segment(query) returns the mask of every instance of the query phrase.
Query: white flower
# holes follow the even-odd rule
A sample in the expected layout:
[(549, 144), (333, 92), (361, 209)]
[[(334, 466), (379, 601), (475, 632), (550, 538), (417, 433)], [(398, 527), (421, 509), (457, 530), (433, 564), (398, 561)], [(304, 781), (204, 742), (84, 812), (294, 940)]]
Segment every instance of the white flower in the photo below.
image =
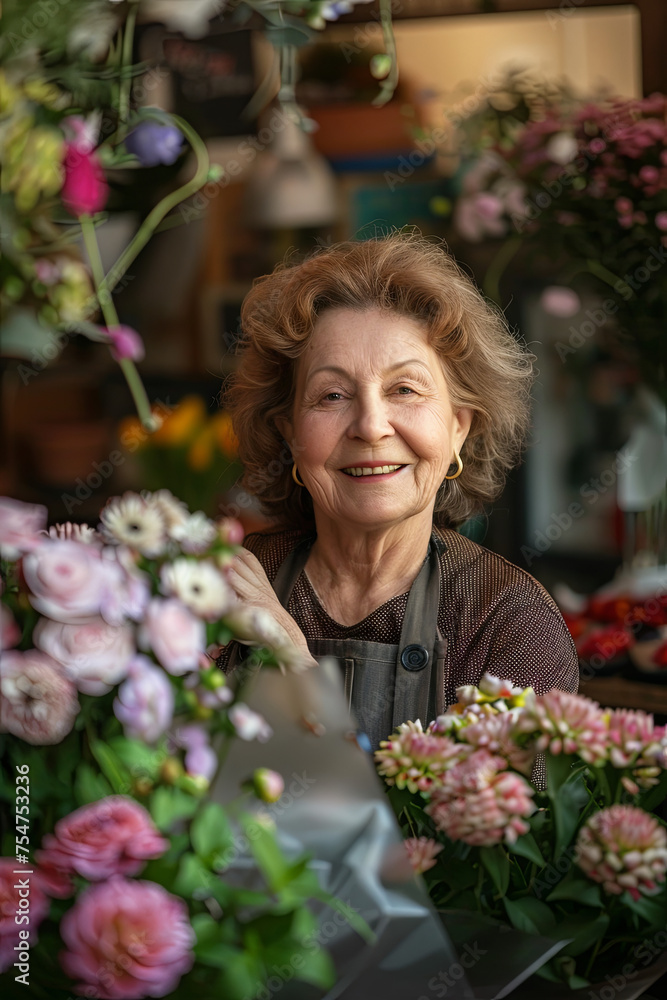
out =
[(234, 592), (221, 573), (211, 561), (181, 558), (163, 566), (161, 572), (162, 589), (164, 593), (177, 597), (194, 613), (208, 620), (215, 620), (228, 612), (236, 600)]
[(51, 539), (58, 540), (71, 540), (87, 544), (93, 544), (97, 542), (98, 538), (97, 533), (95, 529), (86, 524), (74, 524), (70, 522), (56, 524), (48, 529), (48, 534)]
[(546, 152), (549, 158), (554, 162), (560, 165), (564, 165), (571, 162), (576, 156), (578, 151), (578, 143), (574, 136), (568, 133), (560, 132), (552, 136), (546, 145)]
[(179, 542), (183, 551), (192, 554), (200, 554), (206, 551), (218, 536), (217, 526), (200, 510), (188, 516), (181, 524), (174, 526), (170, 531), (170, 537)]
[(189, 517), (187, 506), (166, 489), (162, 489), (154, 492), (143, 491), (141, 495), (149, 507), (157, 509), (162, 516), (166, 526), (169, 537), (173, 537), (172, 531), (184, 524)]
[(101, 532), (108, 541), (124, 544), (148, 557), (157, 556), (164, 551), (166, 543), (166, 526), (164, 518), (156, 506), (150, 505), (137, 494), (128, 492), (121, 497), (110, 500), (101, 512)]
[(256, 739), (260, 742), (266, 742), (273, 734), (272, 729), (261, 715), (255, 712), (242, 702), (238, 702), (229, 709), (229, 717), (239, 737), (247, 742)]

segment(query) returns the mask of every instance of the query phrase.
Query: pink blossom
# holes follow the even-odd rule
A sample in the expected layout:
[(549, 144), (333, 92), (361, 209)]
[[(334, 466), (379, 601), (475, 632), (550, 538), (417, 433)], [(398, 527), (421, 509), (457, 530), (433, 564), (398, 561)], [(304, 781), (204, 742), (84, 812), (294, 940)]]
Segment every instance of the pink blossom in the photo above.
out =
[(114, 702), (114, 714), (123, 725), (125, 733), (128, 737), (143, 740), (148, 743), (154, 743), (168, 728), (172, 720), (174, 708), (174, 696), (172, 686), (167, 676), (146, 657), (139, 654), (128, 665), (128, 677), (119, 688), (117, 697)]
[(639, 787), (647, 788), (657, 784), (661, 773), (667, 764), (667, 726), (656, 727), (652, 715), (639, 710), (617, 709), (610, 713), (608, 720), (609, 758), (614, 767), (625, 769), (632, 768), (632, 775)]
[(660, 179), (660, 172), (658, 168), (652, 165), (646, 164), (639, 169), (638, 175), (641, 181), (645, 184), (653, 185)]
[(113, 875), (135, 875), (143, 868), (146, 861), (160, 857), (169, 848), (169, 842), (160, 836), (147, 810), (130, 798), (116, 794), (82, 807), (56, 822), (54, 833), (45, 835), (41, 849), (36, 854), (37, 864), (55, 869), (67, 875), (75, 873), (91, 881), (101, 881)]
[(21, 637), (21, 631), (14, 618), (11, 612), (4, 604), (0, 604), (0, 650), (5, 649), (9, 649), (18, 644)]
[(659, 883), (664, 882), (667, 869), (667, 833), (656, 818), (636, 807), (621, 805), (614, 805), (593, 815), (580, 830), (576, 845), (575, 861), (588, 877), (601, 884), (606, 892), (618, 895), (627, 889), (635, 900), (639, 899), (641, 894), (649, 895), (660, 891)]
[(576, 754), (589, 764), (598, 764), (607, 759), (607, 726), (605, 717), (598, 704), (582, 696), (554, 689), (537, 698), (532, 691), (526, 699), (525, 708), (517, 723), (517, 732), (535, 733), (537, 737), (536, 748), (538, 752), (547, 750), (553, 754)]
[(540, 298), (540, 304), (543, 310), (549, 314), (561, 318), (570, 318), (578, 313), (581, 308), (581, 300), (575, 291), (569, 288), (562, 286), (548, 286), (543, 292)]
[(0, 497), (0, 554), (2, 558), (11, 561), (17, 560), (23, 553), (34, 550), (43, 541), (39, 533), (46, 528), (47, 510), (44, 506), (24, 503), (7, 497)]
[(439, 785), (445, 772), (473, 752), (471, 746), (454, 742), (449, 736), (434, 732), (424, 732), (419, 721), (401, 724), (389, 740), (380, 742), (380, 748), (374, 754), (378, 772), (389, 786), (395, 785), (399, 788), (407, 788), (412, 792), (428, 792)]
[(471, 756), (445, 773), (440, 787), (436, 788), (425, 811), (432, 817), (437, 829), (442, 831), (452, 840), (460, 840), (479, 847), (489, 847), (504, 840), (508, 844), (514, 844), (516, 839), (531, 829), (524, 819), (536, 810), (531, 798), (535, 791), (525, 778), (506, 770), (507, 761), (484, 750), (476, 750)]
[(106, 592), (112, 582), (98, 549), (88, 544), (72, 541), (49, 541), (23, 558), (23, 570), (26, 582), (30, 590), (29, 599), (34, 608), (45, 616), (64, 623), (82, 623), (98, 616)]
[(106, 331), (109, 337), (111, 353), (116, 362), (127, 358), (134, 361), (142, 361), (145, 355), (145, 350), (143, 342), (140, 336), (133, 328), (123, 325), (112, 327), (107, 327)]
[(454, 212), (454, 223), (457, 229), (466, 240), (473, 242), (480, 242), (485, 236), (501, 236), (505, 234), (507, 226), (503, 217), (504, 213), (503, 202), (495, 195), (489, 192), (480, 193), (458, 199)]
[(221, 539), (225, 544), (234, 545), (241, 545), (245, 534), (245, 530), (241, 522), (233, 518), (222, 518), (217, 523), (218, 532)]
[(148, 576), (138, 569), (132, 552), (125, 545), (103, 547), (101, 555), (105, 568), (106, 585), (101, 602), (101, 614), (110, 625), (121, 625), (127, 618), (137, 621), (143, 618), (150, 599), (150, 584)]
[(88, 887), (61, 920), (60, 931), (67, 950), (59, 956), (66, 975), (78, 981), (77, 992), (95, 996), (103, 1000), (135, 1000), (146, 997), (163, 997), (175, 990), (181, 978), (193, 965), (194, 957), (191, 950), (195, 942), (195, 935), (189, 923), (186, 903), (153, 882), (132, 880), (116, 875), (109, 880)]
[(66, 674), (75, 684), (80, 692), (98, 696), (106, 693), (126, 676), (127, 667), (135, 652), (132, 629), (127, 626), (113, 627), (100, 618), (84, 624), (65, 624), (41, 618), (36, 627), (33, 638), (35, 646), (55, 659), (62, 665)]
[(184, 726), (180, 726), (169, 742), (173, 748), (180, 747), (186, 750), (184, 761), (186, 771), (189, 775), (203, 778), (207, 783), (213, 779), (218, 767), (218, 759), (217, 755), (210, 745), (207, 731), (201, 725), (192, 724)]
[(435, 866), (437, 862), (436, 857), (443, 849), (443, 845), (438, 843), (432, 839), (423, 836), (418, 838), (409, 838), (404, 841), (404, 846), (410, 863), (415, 873), (421, 874)]
[(61, 665), (45, 654), (32, 649), (25, 652), (8, 651), (3, 653), (0, 663), (0, 731), (9, 732), (33, 745), (51, 745), (60, 743), (71, 730), (80, 707), (76, 695), (76, 688), (63, 672)]
[[(20, 943), (19, 930), (27, 925), (18, 925), (15, 918), (20, 911), (20, 902), (18, 881), (21, 877), (22, 866), (13, 858), (1, 857), (0, 862), (0, 974), (9, 970), (17, 959), (17, 952), (13, 949)], [(50, 903), (42, 888), (38, 876), (24, 875), (23, 880), (28, 882), (29, 895), (30, 945), (34, 946), (37, 942), (37, 928), (49, 911)]]
[(229, 718), (238, 736), (245, 741), (251, 741), (256, 739), (260, 742), (265, 742), (273, 736), (273, 731), (261, 714), (255, 712), (242, 702), (236, 702), (229, 710)]
[(88, 150), (84, 144), (76, 142), (66, 143), (64, 161), (65, 179), (61, 192), (62, 201), (68, 211), (74, 216), (93, 215), (102, 210), (108, 198), (108, 188), (103, 170), (96, 152)]
[(464, 724), (457, 729), (457, 738), (479, 749), (485, 749), (495, 755), (502, 756), (514, 769), (526, 774), (530, 774), (535, 760), (536, 751), (532, 742), (526, 747), (521, 746), (517, 739), (516, 727), (517, 717), (515, 711), (499, 712), (493, 710), (488, 706), (480, 706), (477, 713), (470, 712), (464, 716)]
[(667, 211), (661, 211), (656, 214), (655, 219), (655, 224), (658, 229), (662, 231), (667, 231)]
[(198, 669), (200, 656), (206, 649), (206, 635), (204, 623), (176, 598), (163, 599), (155, 597), (149, 604), (140, 634), (140, 645), (146, 649), (150, 648), (164, 668), (173, 675), (178, 676)]
[(632, 201), (626, 197), (617, 197), (614, 203), (614, 206), (617, 212), (622, 215), (632, 214), (634, 207)]

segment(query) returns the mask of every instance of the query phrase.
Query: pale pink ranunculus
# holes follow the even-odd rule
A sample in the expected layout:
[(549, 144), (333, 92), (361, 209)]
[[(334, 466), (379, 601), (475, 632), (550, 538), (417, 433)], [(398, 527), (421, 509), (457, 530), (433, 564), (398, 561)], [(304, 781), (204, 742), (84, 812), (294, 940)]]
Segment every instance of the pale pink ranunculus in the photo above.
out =
[(160, 835), (147, 810), (133, 799), (120, 795), (114, 795), (81, 807), (58, 821), (53, 834), (47, 834), (42, 840), (42, 849), (36, 852), (36, 863), (68, 875), (75, 873), (91, 881), (100, 881), (114, 875), (136, 875), (144, 866), (147, 860), (160, 857), (168, 848), (169, 842)]
[(423, 836), (418, 838), (407, 838), (404, 842), (404, 846), (410, 863), (415, 873), (421, 874), (435, 866), (437, 862), (437, 856), (443, 849), (443, 845), (438, 843), (431, 838)]
[(536, 810), (532, 798), (534, 790), (523, 777), (506, 770), (507, 764), (505, 760), (484, 750), (477, 750), (470, 757), (444, 773), (440, 787), (436, 788), (425, 811), (433, 818), (436, 827), (454, 841), (459, 840), (475, 846), (491, 846), (503, 842), (511, 844), (530, 830), (526, 818)]
[(96, 696), (106, 693), (126, 676), (128, 665), (135, 652), (132, 628), (128, 626), (111, 626), (101, 618), (82, 624), (66, 624), (42, 618), (35, 628), (33, 639), (35, 646), (61, 663), (67, 675), (81, 692)]
[(667, 832), (657, 819), (639, 808), (618, 804), (597, 812), (586, 822), (579, 832), (576, 844), (575, 862), (591, 879), (602, 884), (604, 891), (617, 896), (627, 890), (636, 901), (643, 895), (652, 895), (659, 892), (667, 871)]
[(123, 725), (126, 736), (152, 743), (165, 733), (172, 721), (174, 708), (174, 695), (171, 682), (162, 669), (156, 666), (145, 656), (139, 654), (128, 664), (127, 678), (121, 685), (114, 703), (114, 714)]
[(0, 650), (5, 649), (9, 649), (18, 644), (21, 637), (21, 630), (17, 624), (10, 610), (4, 604), (0, 604)]
[(21, 555), (36, 548), (44, 540), (38, 532), (46, 530), (47, 508), (41, 505), (28, 504), (8, 497), (0, 497), (0, 554), (2, 558), (11, 561), (17, 560)]
[(487, 236), (503, 236), (507, 230), (507, 223), (503, 217), (505, 209), (502, 200), (490, 192), (481, 192), (458, 199), (454, 212), (454, 224), (459, 233), (467, 240), (473, 242), (479, 242)]
[(193, 966), (195, 935), (189, 922), (186, 903), (156, 883), (114, 876), (109, 880), (88, 887), (61, 920), (60, 932), (67, 949), (60, 956), (61, 965), (68, 976), (77, 981), (77, 992), (104, 1000), (135, 1000), (146, 997), (163, 997), (175, 990), (181, 978)]
[(204, 623), (176, 598), (165, 599), (155, 598), (149, 604), (140, 633), (140, 644), (143, 648), (152, 650), (160, 663), (172, 675), (178, 676), (198, 669), (201, 654), (206, 650), (206, 633)]
[(74, 541), (48, 541), (23, 558), (23, 570), (25, 579), (30, 591), (29, 598), (34, 608), (45, 616), (64, 623), (82, 623), (98, 616), (106, 592), (113, 582), (98, 549), (92, 545)]
[(71, 730), (80, 708), (75, 686), (66, 676), (60, 664), (44, 653), (33, 649), (23, 652), (5, 651), (0, 661), (0, 731), (9, 732), (33, 745), (52, 745), (61, 742)]
[[(4, 973), (18, 960), (15, 946), (20, 943), (19, 931), (21, 928), (30, 930), (29, 944), (33, 947), (37, 942), (37, 928), (48, 913), (50, 903), (41, 886), (40, 881), (31, 865), (25, 868), (13, 858), (1, 857), (0, 862), (0, 974)], [(17, 924), (15, 917), (22, 912), (29, 914), (29, 924), (25, 923)], [(18, 889), (23, 889), (23, 900), (29, 904), (28, 910), (20, 909), (21, 899)], [(22, 874), (23, 871), (32, 869), (34, 874)], [(25, 895), (26, 887), (29, 895)], [(19, 880), (24, 884), (19, 886)]]

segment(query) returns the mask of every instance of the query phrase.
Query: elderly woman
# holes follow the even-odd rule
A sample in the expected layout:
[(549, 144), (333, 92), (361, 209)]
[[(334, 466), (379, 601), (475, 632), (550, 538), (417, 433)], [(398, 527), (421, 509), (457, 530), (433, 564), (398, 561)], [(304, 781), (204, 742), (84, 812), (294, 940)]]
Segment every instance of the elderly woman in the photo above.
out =
[[(257, 283), (242, 306), (243, 350), (229, 401), (245, 467), (244, 485), (275, 520), (276, 528), (248, 536), (228, 575), (239, 597), (250, 606), (268, 609), (305, 656), (338, 658), (349, 704), (373, 748), (404, 720), (431, 720), (455, 700), (456, 686), (477, 683), (485, 671), (543, 692), (553, 687), (576, 691), (579, 665), (572, 639), (552, 598), (530, 574), (455, 531), (501, 491), (505, 474), (517, 461), (528, 422), (532, 359), (509, 332), (502, 316), (487, 304), (445, 250), (414, 235), (398, 234), (325, 248), (297, 265), (281, 266)], [(231, 671), (239, 659), (239, 646), (230, 642), (219, 663)]]

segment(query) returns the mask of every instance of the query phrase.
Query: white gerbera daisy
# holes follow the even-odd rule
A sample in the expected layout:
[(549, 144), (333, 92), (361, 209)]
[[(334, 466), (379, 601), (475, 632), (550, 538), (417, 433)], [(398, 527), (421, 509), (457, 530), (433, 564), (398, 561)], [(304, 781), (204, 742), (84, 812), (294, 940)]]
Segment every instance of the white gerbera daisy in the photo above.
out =
[(183, 551), (192, 554), (200, 554), (206, 551), (217, 537), (218, 533), (216, 525), (200, 510), (188, 516), (183, 523), (173, 527), (170, 532), (170, 537), (179, 542)]
[(164, 552), (167, 539), (165, 520), (157, 507), (149, 505), (142, 497), (135, 493), (127, 492), (122, 496), (110, 500), (103, 509), (100, 515), (101, 523), (101, 532), (105, 538), (111, 542), (124, 544), (146, 556), (153, 557)]
[(92, 544), (98, 540), (98, 536), (95, 529), (86, 524), (75, 524), (71, 522), (67, 522), (57, 524), (49, 528), (48, 533), (49, 537), (55, 540), (71, 540), (87, 544)]
[(178, 598), (195, 614), (207, 620), (214, 620), (226, 614), (235, 602), (235, 593), (222, 574), (211, 561), (181, 558), (163, 566), (161, 572), (161, 582), (163, 592)]
[(169, 537), (173, 537), (173, 530), (183, 525), (189, 517), (187, 506), (167, 489), (162, 489), (154, 492), (142, 491), (142, 497), (149, 507), (157, 509), (163, 518)]

